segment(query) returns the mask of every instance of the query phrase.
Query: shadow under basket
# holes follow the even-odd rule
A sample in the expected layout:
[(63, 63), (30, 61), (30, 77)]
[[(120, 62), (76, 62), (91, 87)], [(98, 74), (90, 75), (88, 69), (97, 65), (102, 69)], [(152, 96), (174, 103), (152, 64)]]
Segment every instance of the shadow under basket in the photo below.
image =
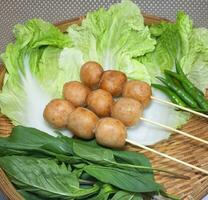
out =
[[(163, 185), (166, 189), (168, 193), (176, 195), (182, 199), (186, 199), (199, 200), (205, 196), (208, 192), (208, 176), (193, 170), (180, 164), (147, 151), (131, 145), (127, 145), (126, 148), (128, 150), (143, 153), (151, 160), (153, 167), (158, 168), (165, 168), (186, 176), (191, 178), (188, 180), (180, 179), (172, 176), (160, 173), (156, 173), (155, 176), (156, 180)], [(208, 170), (208, 147), (196, 141), (190, 139), (181, 135), (176, 134), (172, 134), (169, 140), (161, 142), (151, 147), (159, 151), (167, 154), (176, 158), (204, 169)], [(182, 130), (205, 140), (208, 140), (208, 120), (203, 118), (193, 116), (188, 123), (182, 127)], [(15, 200), (19, 200), (23, 198), (18, 194), (13, 186), (9, 181), (4, 172), (0, 168), (0, 190), (10, 199)], [(2, 115), (0, 115), (0, 136), (5, 137), (9, 135), (13, 126), (9, 119)], [(63, 33), (69, 25), (74, 24), (80, 24), (84, 17), (80, 17), (73, 19), (64, 21), (55, 24)], [(162, 21), (168, 21), (168, 20), (147, 14), (143, 14), (146, 25), (154, 24), (158, 23)], [(6, 70), (2, 65), (0, 68), (0, 87), (2, 87), (3, 80)]]

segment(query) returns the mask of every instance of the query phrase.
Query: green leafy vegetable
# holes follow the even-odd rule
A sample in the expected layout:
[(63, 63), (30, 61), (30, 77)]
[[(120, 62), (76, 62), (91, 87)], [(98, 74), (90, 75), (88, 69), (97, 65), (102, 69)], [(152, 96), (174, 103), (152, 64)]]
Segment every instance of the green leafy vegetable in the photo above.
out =
[(208, 30), (204, 28), (197, 28), (193, 29), (192, 34), (190, 38), (190, 46), (188, 50), (187, 54), (185, 54), (180, 63), (189, 80), (197, 87), (202, 91), (205, 92), (205, 89), (208, 88), (208, 78), (207, 80), (208, 74)]
[(22, 197), (26, 200), (45, 200), (41, 198), (34, 194), (30, 192), (26, 192), (25, 190), (17, 190), (17, 192), (21, 194)]
[(102, 200), (108, 200), (110, 195), (115, 193), (117, 190), (110, 185), (108, 184), (103, 184), (103, 185), (99, 193), (97, 193), (99, 194), (90, 199), (91, 200), (99, 200), (97, 199)]
[(60, 161), (65, 163), (74, 164), (74, 167), (80, 169), (84, 167), (87, 163), (91, 163), (100, 164), (106, 166), (111, 166), (123, 169), (127, 168), (136, 171), (143, 172), (143, 175), (154, 180), (152, 170), (160, 171), (172, 174), (177, 175), (164, 169), (160, 169), (152, 168), (149, 161), (143, 154), (139, 154), (134, 152), (127, 152), (112, 150), (102, 147), (96, 144), (95, 140), (89, 141), (85, 141), (69, 138), (64, 136), (60, 136), (55, 138), (41, 131), (36, 129), (18, 126), (13, 129), (12, 134), (9, 138), (0, 138), (0, 156), (11, 155), (34, 155), (40, 157), (48, 157), (55, 158)]
[(126, 169), (118, 169), (111, 167), (106, 167), (98, 165), (93, 165), (91, 164), (83, 168), (89, 174), (102, 182), (108, 183), (121, 189), (133, 192), (147, 192), (158, 191), (162, 189), (160, 185), (156, 184), (153, 180), (144, 176), (140, 173), (132, 170)]
[(110, 149), (103, 148), (99, 146), (97, 146), (97, 147), (93, 145), (93, 146), (90, 145), (85, 143), (85, 144), (78, 142), (75, 141), (73, 144), (73, 150), (75, 154), (76, 155), (80, 157), (89, 161), (100, 163), (105, 163), (109, 161), (115, 161), (114, 158), (113, 151), (109, 150)]
[(114, 156), (116, 161), (120, 163), (128, 163), (134, 165), (140, 165), (149, 166), (149, 167), (151, 166), (150, 162), (143, 154), (135, 152), (123, 151), (114, 151)]
[[(69, 37), (60, 32), (56, 27), (49, 23), (36, 19), (27, 21), (24, 26), (19, 24), (14, 27), (14, 34), (16, 39), (16, 43), (11, 43), (7, 46), (6, 51), (1, 56), (7, 70), (4, 81), (4, 85), (0, 94), (0, 104), (1, 112), (10, 118), (15, 125), (23, 125), (38, 128), (51, 134), (56, 135), (53, 130), (44, 121), (42, 114), (45, 106), (53, 97), (62, 97), (62, 87), (65, 82), (70, 79), (68, 77), (69, 72), (67, 68), (59, 67), (58, 60), (61, 50), (65, 47), (69, 47), (71, 43)], [(33, 102), (35, 98), (37, 101)]]
[(155, 50), (153, 52), (149, 53), (142, 57), (139, 57), (138, 60), (143, 63), (146, 67), (151, 76), (151, 81), (154, 82), (156, 81), (155, 78), (156, 75), (162, 75), (163, 71), (166, 69), (172, 69), (177, 58), (179, 61), (186, 52), (189, 45), (189, 43), (188, 39), (190, 36), (192, 29), (192, 22), (186, 14), (182, 12), (179, 12), (177, 16), (176, 23), (168, 23), (164, 22), (158, 25), (153, 25), (150, 29), (152, 35), (156, 38), (157, 42)]
[(7, 174), (11, 179), (18, 187), (22, 188), (26, 191), (32, 192), (37, 194), (42, 197), (49, 198), (63, 198), (72, 199), (78, 197), (86, 197), (97, 192), (100, 188), (96, 185), (87, 189), (83, 189), (79, 187), (79, 181), (75, 175), (69, 172), (64, 164), (59, 165), (53, 160), (42, 158), (43, 159), (31, 157), (17, 156), (4, 156), (6, 157), (1, 157), (0, 162), (0, 166), (5, 170)]
[(139, 194), (134, 193), (130, 193), (123, 191), (118, 191), (113, 197), (111, 200), (122, 200), (120, 199), (125, 200), (143, 200), (142, 196)]
[[(144, 155), (136, 152), (122, 151), (114, 151), (114, 157), (116, 161), (116, 162), (121, 163), (127, 163), (131, 165), (140, 166), (151, 167), (151, 163), (150, 163), (149, 159), (147, 159)], [(149, 169), (147, 174), (147, 170), (143, 170), (143, 175), (146, 176), (151, 179), (154, 180), (154, 177), (152, 171), (151, 173), (151, 169), (150, 171)], [(134, 168), (136, 169), (130, 169), (132, 170), (136, 170), (140, 172), (142, 171), (142, 169), (138, 169)], [(137, 155), (139, 154), (139, 156)]]
[[(153, 175), (153, 169), (148, 159), (142, 154), (134, 152), (119, 151), (106, 148), (99, 146), (94, 140), (90, 141), (84, 141), (63, 136), (54, 137), (36, 129), (18, 126), (12, 130), (12, 135), (7, 138), (0, 138), (0, 166), (6, 173), (10, 179), (19, 190), (22, 195), (27, 199), (32, 199), (36, 197), (42, 199), (89, 199), (93, 200), (98, 199), (107, 200), (116, 195), (114, 198), (118, 198), (117, 195), (122, 195), (117, 191), (124, 190), (127, 194), (123, 196), (139, 199), (143, 193), (150, 195), (161, 193), (166, 194), (162, 186), (155, 182)], [(173, 172), (167, 172), (171, 174)]]
[(40, 150), (52, 151), (54, 153), (65, 155), (72, 155), (72, 148), (69, 143), (70, 142), (67, 142), (61, 138), (56, 138), (49, 135), (44, 132), (41, 131), (33, 128), (26, 128), (21, 126), (17, 126), (13, 128), (13, 129), (10, 137), (6, 138), (0, 138), (0, 146), (1, 152), (0, 150), (0, 155), (4, 155), (4, 151), (7, 155), (7, 150), (9, 151), (14, 150), (21, 151), (25, 151), (29, 152), (31, 149), (31, 151)]
[(86, 17), (82, 22), (81, 26), (77, 25), (73, 25), (68, 28), (68, 35), (74, 47), (74, 59), (66, 59), (72, 55), (72, 49), (65, 48), (62, 53), (62, 59), (66, 65), (70, 66), (73, 73), (80, 73), (74, 69), (80, 69), (80, 60), (84, 62), (91, 60), (97, 61), (106, 69), (116, 69), (125, 72), (129, 78), (136, 79), (142, 79), (149, 82), (150, 78), (144, 65), (133, 59), (135, 57), (141, 56), (148, 52), (151, 52), (154, 48), (155, 44), (155, 40), (150, 37), (150, 33), (148, 27), (144, 25), (143, 17), (137, 5), (130, 1), (126, 0), (110, 7), (107, 11), (102, 8), (97, 11), (88, 13)]
[(182, 67), (184, 71), (187, 75), (190, 80), (200, 89), (204, 92), (208, 85), (207, 77), (208, 73), (207, 54), (208, 56), (208, 30), (204, 28), (193, 28), (192, 24), (192, 20), (183, 12), (178, 12), (177, 16), (176, 23), (168, 23), (164, 22), (160, 24), (151, 26), (150, 31), (155, 38), (157, 42), (155, 50), (145, 55), (137, 58), (139, 61), (145, 65), (149, 73), (150, 73), (152, 82), (156, 82), (155, 77), (157, 75), (162, 75), (165, 69), (173, 69), (175, 64), (175, 60), (179, 60)]

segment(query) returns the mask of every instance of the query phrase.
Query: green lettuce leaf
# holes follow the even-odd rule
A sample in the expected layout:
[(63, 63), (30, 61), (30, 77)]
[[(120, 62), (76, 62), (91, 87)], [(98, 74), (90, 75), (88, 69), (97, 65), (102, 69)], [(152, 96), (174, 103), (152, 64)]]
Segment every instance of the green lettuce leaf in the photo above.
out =
[[(125, 72), (130, 79), (141, 79), (150, 82), (150, 78), (145, 66), (138, 62), (134, 58), (145, 54), (154, 50), (156, 41), (151, 37), (148, 27), (144, 25), (144, 21), (139, 9), (133, 2), (126, 0), (112, 6), (107, 11), (102, 8), (97, 11), (88, 13), (81, 25), (73, 25), (68, 28), (68, 35), (75, 49), (79, 49), (82, 53), (81, 59), (83, 59), (83, 62), (91, 60), (96, 61), (102, 65), (105, 70), (110, 69), (116, 69)], [(73, 65), (77, 63), (72, 60), (71, 66), (72, 70), (75, 68), (79, 68), (79, 66)], [(65, 48), (65, 57), (67, 57), (66, 51), (70, 51)]]
[(190, 46), (188, 50), (187, 54), (184, 55), (181, 60), (181, 65), (183, 68), (188, 77), (195, 85), (196, 86), (204, 92), (206, 88), (208, 88), (208, 37), (208, 30), (204, 28), (195, 28), (192, 33), (192, 34), (190, 38)]
[(29, 20), (25, 25), (19, 24), (15, 26), (13, 31), (16, 39), (16, 45), (20, 46), (21, 50), (22, 49), (27, 46), (29, 48), (34, 48), (46, 45), (51, 45), (59, 47), (67, 46), (69, 42), (69, 39), (65, 36), (53, 25), (40, 19), (32, 19), (34, 20)]
[(71, 43), (69, 37), (60, 32), (56, 27), (51, 24), (38, 19), (33, 19), (25, 23), (25, 25), (16, 25), (14, 29), (14, 34), (16, 38), (16, 42), (8, 45), (5, 52), (1, 56), (7, 70), (4, 81), (4, 85), (0, 94), (0, 104), (1, 112), (10, 118), (15, 125), (22, 125), (34, 127), (53, 134), (53, 130), (46, 124), (42, 116), (45, 105), (53, 98), (60, 97), (62, 96), (62, 86), (69, 79), (68, 75), (70, 71), (65, 68), (59, 66), (59, 59), (61, 51), (64, 47), (69, 47)]
[(80, 79), (80, 69), (82, 65), (82, 64), (84, 64), (83, 52), (82, 54), (81, 50), (74, 48), (67, 48), (67, 47), (63, 49), (60, 55), (59, 61), (59, 65), (61, 69), (67, 70), (70, 72), (66, 75), (68, 75), (69, 80), (75, 80), (79, 81)]
[[(175, 59), (181, 60), (184, 55), (189, 51), (190, 45), (189, 39), (190, 39), (192, 32), (192, 22), (188, 16), (184, 12), (179, 12), (177, 15), (176, 23), (167, 23), (163, 22), (159, 24), (151, 26), (150, 29), (152, 36), (156, 39), (157, 43), (154, 51), (151, 52), (137, 58), (138, 62), (142, 63), (146, 68), (149, 74), (151, 82), (155, 82), (157, 81), (155, 77), (159, 75), (162, 76), (165, 69), (174, 70)], [(143, 114), (145, 118), (150, 119), (174, 128), (178, 128), (185, 123), (186, 123), (190, 116), (189, 113), (176, 111), (174, 107), (165, 105), (157, 102), (158, 101), (151, 101), (150, 105), (145, 109)], [(156, 143), (162, 140), (168, 139), (170, 134), (165, 130), (162, 129), (143, 122), (141, 122), (138, 125), (128, 130), (128, 138), (135, 141), (135, 142), (142, 143), (146, 145), (151, 145)], [(153, 96), (163, 99), (168, 101), (169, 99), (163, 94), (159, 91), (153, 89)]]
[(157, 41), (156, 47), (154, 51), (147, 54), (141, 57), (138, 57), (138, 60), (145, 65), (147, 69), (150, 74), (152, 82), (156, 82), (155, 76), (163, 75), (163, 70), (168, 69), (172, 70), (175, 63), (175, 59), (180, 60), (183, 56), (183, 55), (187, 54), (190, 45), (189, 43), (189, 39), (192, 32), (192, 22), (188, 16), (184, 12), (179, 12), (177, 15), (176, 23), (168, 23), (164, 22), (157, 25), (153, 25), (150, 29), (151, 33)]
[(144, 64), (150, 74), (152, 82), (156, 82), (155, 77), (159, 75), (163, 75), (164, 69), (174, 70), (175, 60), (179, 60), (182, 67), (184, 71), (188, 77), (197, 87), (203, 91), (208, 87), (208, 66), (207, 62), (208, 58), (208, 30), (205, 28), (193, 28), (192, 21), (184, 12), (178, 12), (177, 16), (176, 23), (166, 23), (164, 22), (160, 24), (151, 26), (150, 30), (152, 35), (156, 40), (157, 42), (155, 50), (143, 56), (138, 57), (137, 60), (143, 64)]

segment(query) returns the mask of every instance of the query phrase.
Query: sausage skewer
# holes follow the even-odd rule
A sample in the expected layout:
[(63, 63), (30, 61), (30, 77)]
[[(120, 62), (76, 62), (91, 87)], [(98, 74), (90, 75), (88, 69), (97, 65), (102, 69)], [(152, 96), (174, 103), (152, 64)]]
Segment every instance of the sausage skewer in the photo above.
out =
[(124, 125), (128, 127), (131, 126), (136, 125), (139, 121), (140, 120), (147, 122), (156, 126), (162, 127), (164, 129), (177, 133), (195, 140), (205, 144), (208, 145), (208, 141), (205, 140), (192, 135), (183, 131), (176, 129), (164, 124), (142, 117), (143, 108), (142, 104), (137, 101), (134, 99), (127, 97), (121, 97), (115, 102), (111, 110), (111, 116), (121, 121)]
[[(180, 134), (203, 143), (208, 144), (208, 141), (199, 138), (189, 134), (183, 131), (178, 130), (163, 124), (156, 122), (150, 120), (142, 117), (141, 115), (143, 108), (147, 106), (150, 100), (151, 99), (174, 106), (181, 109), (203, 117), (208, 118), (208, 116), (203, 114), (181, 106), (166, 101), (152, 96), (151, 87), (147, 83), (140, 81), (127, 81), (127, 77), (124, 73), (116, 71), (111, 71), (103, 72), (101, 66), (96, 63), (88, 63), (82, 67), (81, 80), (89, 87), (96, 90), (98, 86), (99, 87), (106, 90), (112, 94), (112, 96), (119, 96), (122, 94), (123, 97), (118, 100), (113, 106), (112, 112), (112, 116), (124, 123), (124, 125), (129, 126), (135, 125), (139, 119), (152, 124), (166, 129)], [(144, 149), (179, 163), (208, 175), (208, 171), (170, 156), (153, 149), (137, 143), (132, 141), (128, 139), (124, 139), (124, 141), (137, 146)], [(91, 71), (94, 71), (96, 69), (98, 75), (92, 77)], [(88, 94), (88, 91), (84, 93)], [(89, 79), (85, 78), (88, 77)]]

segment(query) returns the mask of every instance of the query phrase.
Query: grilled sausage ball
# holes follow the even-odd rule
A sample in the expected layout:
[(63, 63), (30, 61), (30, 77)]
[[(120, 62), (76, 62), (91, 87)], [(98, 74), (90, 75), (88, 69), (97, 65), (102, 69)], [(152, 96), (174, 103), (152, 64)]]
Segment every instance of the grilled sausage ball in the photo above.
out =
[(69, 130), (72, 131), (73, 134), (80, 138), (85, 139), (90, 139), (94, 138), (94, 130), (96, 126), (97, 120), (98, 122), (98, 117), (91, 111), (85, 108), (79, 107), (78, 107), (70, 114), (68, 119), (68, 123), (67, 125)]
[(124, 85), (127, 80), (127, 79), (126, 75), (122, 72), (114, 70), (107, 70), (109, 71), (105, 71), (102, 76), (99, 84), (99, 88), (100, 88), (109, 92), (113, 95), (112, 96), (116, 97), (121, 95), (123, 88)]
[(93, 89), (97, 89), (103, 72), (103, 69), (101, 65), (96, 62), (92, 61), (88, 61), (90, 62), (87, 62), (83, 65), (82, 66), (80, 72), (80, 78), (83, 84), (84, 84), (90, 88)]
[(145, 107), (149, 104), (152, 93), (151, 88), (151, 86), (145, 82), (136, 80), (132, 80), (127, 82), (126, 82), (123, 89), (122, 96), (127, 97), (133, 98), (134, 99), (140, 102)]
[(127, 136), (127, 133), (126, 128), (122, 122), (118, 120), (113, 118), (107, 117), (108, 118), (103, 118), (99, 120), (96, 126), (95, 133), (96, 140), (98, 144), (108, 147), (113, 148), (120, 148), (124, 147), (125, 143), (125, 140)]
[(66, 100), (59, 99), (55, 99), (51, 101), (50, 101), (45, 108), (44, 111), (43, 115), (45, 120), (52, 125), (57, 128), (62, 128), (66, 127), (68, 119), (69, 114), (73, 111), (75, 110), (75, 108), (72, 103)]
[(117, 119), (121, 121), (125, 126), (132, 126), (136, 124), (139, 121), (142, 114), (142, 109), (143, 111), (142, 105), (141, 103), (131, 98), (125, 97), (121, 97), (115, 102), (112, 108), (111, 115), (112, 117)]
[(84, 106), (86, 105), (86, 101), (87, 97), (90, 92), (90, 89), (81, 83), (77, 81), (72, 81), (65, 83), (63, 87), (63, 95), (65, 99), (70, 101), (76, 107), (80, 106)]
[(105, 117), (110, 116), (111, 108), (113, 104), (113, 99), (112, 95), (108, 92), (104, 90), (100, 89), (98, 89), (93, 91), (88, 95), (87, 100), (87, 104), (88, 108), (94, 112), (95, 112), (96, 115), (100, 117)]

